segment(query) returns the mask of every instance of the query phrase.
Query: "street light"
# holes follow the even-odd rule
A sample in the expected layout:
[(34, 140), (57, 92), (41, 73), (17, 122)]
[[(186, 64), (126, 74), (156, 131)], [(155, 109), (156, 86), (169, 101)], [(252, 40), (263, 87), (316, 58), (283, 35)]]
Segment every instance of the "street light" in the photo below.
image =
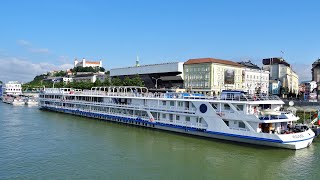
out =
[(157, 83), (159, 79), (162, 79), (160, 78), (156, 78), (152, 77), (152, 80), (153, 78), (156, 82), (155, 87), (157, 90), (158, 84)]

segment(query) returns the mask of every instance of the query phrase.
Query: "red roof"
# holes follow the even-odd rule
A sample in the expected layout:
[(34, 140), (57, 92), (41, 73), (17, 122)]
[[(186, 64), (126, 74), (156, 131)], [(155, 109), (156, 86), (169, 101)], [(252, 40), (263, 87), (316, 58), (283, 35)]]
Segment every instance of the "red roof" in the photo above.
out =
[(99, 65), (101, 63), (99, 62), (87, 61), (86, 60), (86, 64), (95, 64)]
[(183, 64), (189, 65), (187, 64), (193, 64), (210, 63), (216, 63), (221, 64), (234, 66), (243, 67), (242, 65), (232, 61), (228, 60), (224, 60), (212, 58), (200, 58), (196, 59), (190, 59)]

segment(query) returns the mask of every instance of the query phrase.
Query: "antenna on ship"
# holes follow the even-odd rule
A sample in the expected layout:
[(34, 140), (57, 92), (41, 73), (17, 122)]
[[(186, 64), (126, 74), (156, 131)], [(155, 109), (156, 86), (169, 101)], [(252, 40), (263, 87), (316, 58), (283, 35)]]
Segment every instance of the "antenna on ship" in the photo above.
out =
[(139, 61), (139, 56), (137, 56), (136, 59), (136, 67), (140, 66)]

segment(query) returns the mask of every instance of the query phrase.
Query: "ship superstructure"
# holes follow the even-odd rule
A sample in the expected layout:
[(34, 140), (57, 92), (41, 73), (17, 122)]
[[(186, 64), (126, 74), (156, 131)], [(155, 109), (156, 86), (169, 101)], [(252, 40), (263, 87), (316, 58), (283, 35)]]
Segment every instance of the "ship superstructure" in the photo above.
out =
[(141, 126), (207, 137), (234, 141), (255, 144), (294, 149), (299, 149), (307, 147), (311, 144), (315, 135), (313, 131), (306, 126), (295, 127), (293, 123), (299, 119), (292, 112), (286, 111), (280, 111), (284, 102), (276, 96), (272, 96), (260, 95), (250, 96), (240, 93), (227, 92), (220, 96), (205, 96), (200, 94), (178, 93), (149, 93), (147, 88), (139, 87), (95, 87), (90, 90), (80, 90), (68, 88), (51, 88), (41, 91), (39, 98), (39, 107), (43, 109), (83, 116)]

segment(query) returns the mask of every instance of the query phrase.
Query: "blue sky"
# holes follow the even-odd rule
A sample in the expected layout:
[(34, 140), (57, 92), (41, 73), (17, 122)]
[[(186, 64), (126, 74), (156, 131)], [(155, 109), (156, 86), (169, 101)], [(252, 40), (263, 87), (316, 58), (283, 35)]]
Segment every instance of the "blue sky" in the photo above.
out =
[(139, 54), (141, 64), (157, 63), (175, 61), (185, 61), (191, 58), (210, 57), (238, 61), (249, 59), (257, 63), (261, 63), (262, 58), (280, 56), (280, 51), (284, 52), (283, 57), (290, 63), (299, 74), (303, 81), (311, 78), (310, 68), (313, 61), (320, 57), (320, 38), (319, 33), (320, 1), (279, 1), (273, 0), (263, 1), (200, 0), (196, 1), (170, 0), (153, 1), (141, 0), (128, 1), (122, 0), (113, 1), (101, 0), (82, 1), (78, 0), (54, 0), (42, 1), (30, 0), (26, 1), (18, 0), (1, 0), (0, 5), (0, 19), (1, 25), (0, 32), (0, 80), (6, 81), (11, 80), (29, 81), (37, 74), (50, 70), (70, 67), (75, 57), (96, 60), (102, 59), (106, 69), (134, 65), (136, 57)]

